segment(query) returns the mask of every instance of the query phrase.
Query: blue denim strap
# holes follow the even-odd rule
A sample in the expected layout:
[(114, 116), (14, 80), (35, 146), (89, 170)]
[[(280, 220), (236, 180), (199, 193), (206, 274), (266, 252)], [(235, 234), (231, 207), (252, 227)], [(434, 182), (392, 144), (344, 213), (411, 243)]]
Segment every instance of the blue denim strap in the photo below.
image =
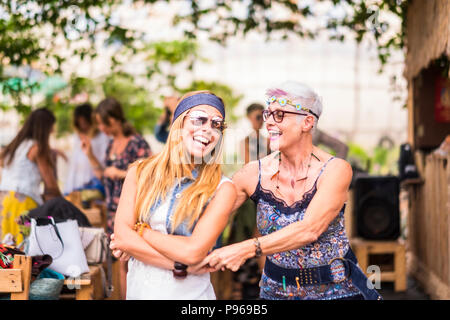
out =
[(350, 268), (350, 278), (352, 281), (353, 286), (357, 288), (361, 293), (364, 296), (365, 300), (383, 300), (382, 296), (373, 288), (368, 288), (368, 279), (359, 267), (351, 260), (347, 260)]

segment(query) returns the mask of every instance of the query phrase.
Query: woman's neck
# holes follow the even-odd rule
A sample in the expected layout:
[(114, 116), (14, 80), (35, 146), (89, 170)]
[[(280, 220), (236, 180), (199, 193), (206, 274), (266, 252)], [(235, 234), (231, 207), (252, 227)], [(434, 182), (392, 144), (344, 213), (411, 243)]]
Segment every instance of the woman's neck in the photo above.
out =
[(123, 133), (123, 131), (120, 127), (120, 129), (112, 133), (113, 139), (116, 140), (122, 140), (127, 138)]
[(291, 172), (297, 172), (302, 170), (308, 163), (306, 163), (310, 161), (313, 150), (312, 140), (311, 135), (300, 138), (299, 142), (289, 148), (289, 149), (281, 151), (281, 165), (287, 169)]

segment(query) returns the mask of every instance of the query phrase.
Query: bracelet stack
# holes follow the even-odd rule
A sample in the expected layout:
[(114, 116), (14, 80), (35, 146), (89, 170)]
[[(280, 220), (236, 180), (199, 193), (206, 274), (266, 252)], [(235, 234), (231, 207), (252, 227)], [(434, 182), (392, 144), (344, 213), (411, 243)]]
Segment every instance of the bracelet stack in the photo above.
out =
[(136, 223), (133, 229), (133, 230), (138, 232), (139, 236), (142, 236), (144, 229), (146, 228), (150, 229), (150, 227), (147, 223), (139, 222), (137, 223)]

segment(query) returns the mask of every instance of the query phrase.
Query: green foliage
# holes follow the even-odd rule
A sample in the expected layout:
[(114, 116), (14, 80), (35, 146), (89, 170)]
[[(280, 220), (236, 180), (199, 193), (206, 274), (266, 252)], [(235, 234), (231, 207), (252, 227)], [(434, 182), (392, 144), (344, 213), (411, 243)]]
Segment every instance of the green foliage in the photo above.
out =
[(236, 95), (231, 88), (226, 85), (216, 82), (197, 81), (193, 81), (188, 87), (184, 88), (174, 88), (182, 94), (186, 93), (190, 91), (207, 90), (212, 92), (222, 98), (224, 102), (227, 114), (227, 121), (233, 122), (237, 120), (237, 116), (234, 113), (234, 109), (242, 98), (243, 96), (242, 94)]
[(353, 143), (348, 143), (349, 151), (347, 159), (353, 166), (367, 171), (371, 174), (378, 175), (385, 175), (390, 174), (394, 175), (398, 174), (398, 161), (400, 149), (399, 146), (393, 146), (389, 147), (381, 146), (377, 146), (367, 151), (360, 145)]
[[(73, 77), (67, 88), (59, 92), (54, 96), (41, 103), (40, 106), (45, 106), (54, 112), (57, 120), (57, 135), (61, 136), (72, 131), (73, 112), (77, 104), (71, 99), (78, 94), (85, 93), (89, 93), (91, 97), (97, 95), (102, 99), (106, 97), (114, 97), (120, 102), (124, 110), (126, 118), (136, 129), (139, 133), (144, 134), (152, 131), (162, 110), (155, 107), (148, 90), (135, 84), (133, 76), (125, 73), (116, 73), (98, 81), (90, 79), (78, 77)], [(90, 101), (94, 108), (99, 101)]]
[[(82, 93), (89, 93), (89, 96), (98, 96), (97, 101), (91, 101), (95, 108), (95, 103), (106, 97), (114, 97), (120, 102), (124, 110), (127, 120), (135, 127), (137, 131), (143, 134), (153, 132), (156, 123), (163, 110), (157, 107), (155, 103), (157, 99), (156, 94), (152, 95), (147, 89), (136, 84), (134, 76), (121, 72), (111, 74), (104, 79), (95, 80), (79, 77), (73, 77), (67, 87), (62, 90), (52, 97), (47, 99), (38, 106), (45, 106), (54, 112), (57, 119), (57, 135), (60, 136), (72, 131), (72, 117), (73, 111), (76, 105), (73, 101), (73, 97)], [(235, 108), (243, 95), (236, 95), (230, 87), (216, 82), (195, 81), (187, 88), (173, 88), (181, 94), (189, 91), (200, 90), (210, 90), (217, 94), (224, 99), (228, 114), (227, 118), (232, 121), (236, 118), (233, 113), (233, 109)]]
[[(32, 66), (48, 75), (60, 74), (67, 58), (73, 56), (79, 57), (82, 62), (91, 62), (97, 55), (96, 47), (101, 46), (114, 46), (117, 50), (111, 58), (112, 65), (111, 74), (123, 72), (122, 66), (139, 53), (144, 53), (144, 74), (149, 79), (156, 75), (162, 75), (166, 82), (162, 85), (174, 87), (175, 76), (173, 67), (167, 74), (163, 74), (161, 65), (168, 64), (172, 67), (184, 63), (186, 70), (191, 70), (195, 61), (199, 60), (195, 39), (206, 33), (211, 40), (226, 44), (228, 38), (235, 35), (246, 35), (251, 32), (263, 33), (269, 38), (273, 37), (287, 39), (291, 34), (303, 38), (314, 38), (324, 30), (329, 31), (330, 39), (342, 41), (353, 36), (358, 42), (370, 34), (375, 41), (381, 66), (388, 62), (392, 51), (404, 48), (405, 20), (408, 4), (407, 0), (374, 0), (368, 5), (366, 1), (342, 0), (293, 1), (289, 0), (209, 1), (204, 2), (190, 1), (191, 10), (185, 15), (176, 14), (172, 23), (182, 26), (188, 41), (177, 41), (154, 43), (149, 44), (145, 39), (146, 33), (123, 25), (116, 15), (121, 6), (140, 7), (144, 10), (150, 8), (157, 0), (130, 1), (116, 0), (95, 1), (91, 0), (78, 1), (68, 0), (13, 0), (15, 1), (0, 1), (0, 81), (19, 77), (24, 84), (30, 80), (18, 74), (17, 68), (25, 65)], [(32, 96), (33, 92), (24, 87), (19, 87), (18, 91), (3, 91), (3, 94), (9, 96), (12, 104), (20, 112), (29, 112), (33, 106), (24, 104), (23, 96)], [(402, 21), (402, 30), (390, 36), (388, 22), (381, 20), (380, 13), (387, 13), (398, 16)], [(325, 14), (317, 9), (319, 2), (328, 3), (330, 11)], [(1, 108), (9, 108), (9, 103), (1, 103)], [(336, 9), (343, 14), (335, 15)], [(313, 18), (316, 23), (310, 23)], [(74, 85), (73, 90), (78, 91)]]
[[(260, 0), (242, 1), (218, 1), (201, 6), (193, 0), (191, 4), (191, 11), (184, 15), (179, 15), (175, 17), (174, 23), (186, 22), (191, 25), (185, 29), (185, 35), (190, 38), (196, 38), (200, 32), (206, 32), (211, 40), (224, 44), (230, 36), (245, 35), (252, 31), (265, 35), (269, 38), (274, 37), (285, 39), (290, 35), (313, 39), (319, 35), (324, 30), (328, 31), (330, 40), (343, 41), (350, 37), (360, 42), (367, 36), (372, 36), (378, 50), (378, 57), (382, 67), (388, 62), (392, 51), (402, 49), (405, 43), (406, 16), (409, 0), (375, 0), (371, 1), (355, 0), (334, 0), (298, 1), (280, 0), (276, 1)], [(401, 30), (392, 34), (389, 22), (382, 19), (383, 13), (387, 13), (399, 17), (402, 22)], [(319, 9), (319, 2), (329, 5), (329, 11), (325, 13)]]
[(114, 97), (120, 102), (124, 110), (126, 118), (135, 128), (140, 134), (148, 133), (153, 130), (157, 120), (162, 111), (162, 109), (155, 107), (154, 103), (149, 94), (148, 90), (135, 84), (133, 76), (125, 73), (119, 73), (108, 76), (102, 85), (103, 91), (105, 97)]
[(365, 170), (370, 170), (370, 157), (366, 151), (365, 152), (364, 148), (357, 144), (353, 143), (348, 143), (349, 150), (348, 153), (347, 158), (348, 160), (352, 165)]

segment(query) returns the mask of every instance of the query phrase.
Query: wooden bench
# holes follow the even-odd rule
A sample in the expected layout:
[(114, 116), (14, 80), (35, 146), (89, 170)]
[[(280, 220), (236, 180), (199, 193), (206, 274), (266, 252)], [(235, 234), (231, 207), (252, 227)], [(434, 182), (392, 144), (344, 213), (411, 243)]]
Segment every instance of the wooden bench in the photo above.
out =
[(351, 240), (351, 246), (357, 258), (359, 265), (364, 273), (365, 272), (368, 277), (372, 274), (368, 271), (371, 256), (378, 255), (393, 255), (393, 263), (390, 265), (380, 265), (381, 277), (381, 282), (394, 282), (394, 289), (396, 292), (401, 291), (406, 291), (407, 287), (407, 273), (406, 266), (405, 245), (402, 240), (392, 241), (372, 241), (355, 238)]
[(11, 300), (29, 300), (29, 295), (30, 285), (31, 279), (32, 261), (31, 257), (22, 255), (14, 255), (13, 268), (11, 269), (0, 269), (0, 292), (5, 293), (11, 293)]

